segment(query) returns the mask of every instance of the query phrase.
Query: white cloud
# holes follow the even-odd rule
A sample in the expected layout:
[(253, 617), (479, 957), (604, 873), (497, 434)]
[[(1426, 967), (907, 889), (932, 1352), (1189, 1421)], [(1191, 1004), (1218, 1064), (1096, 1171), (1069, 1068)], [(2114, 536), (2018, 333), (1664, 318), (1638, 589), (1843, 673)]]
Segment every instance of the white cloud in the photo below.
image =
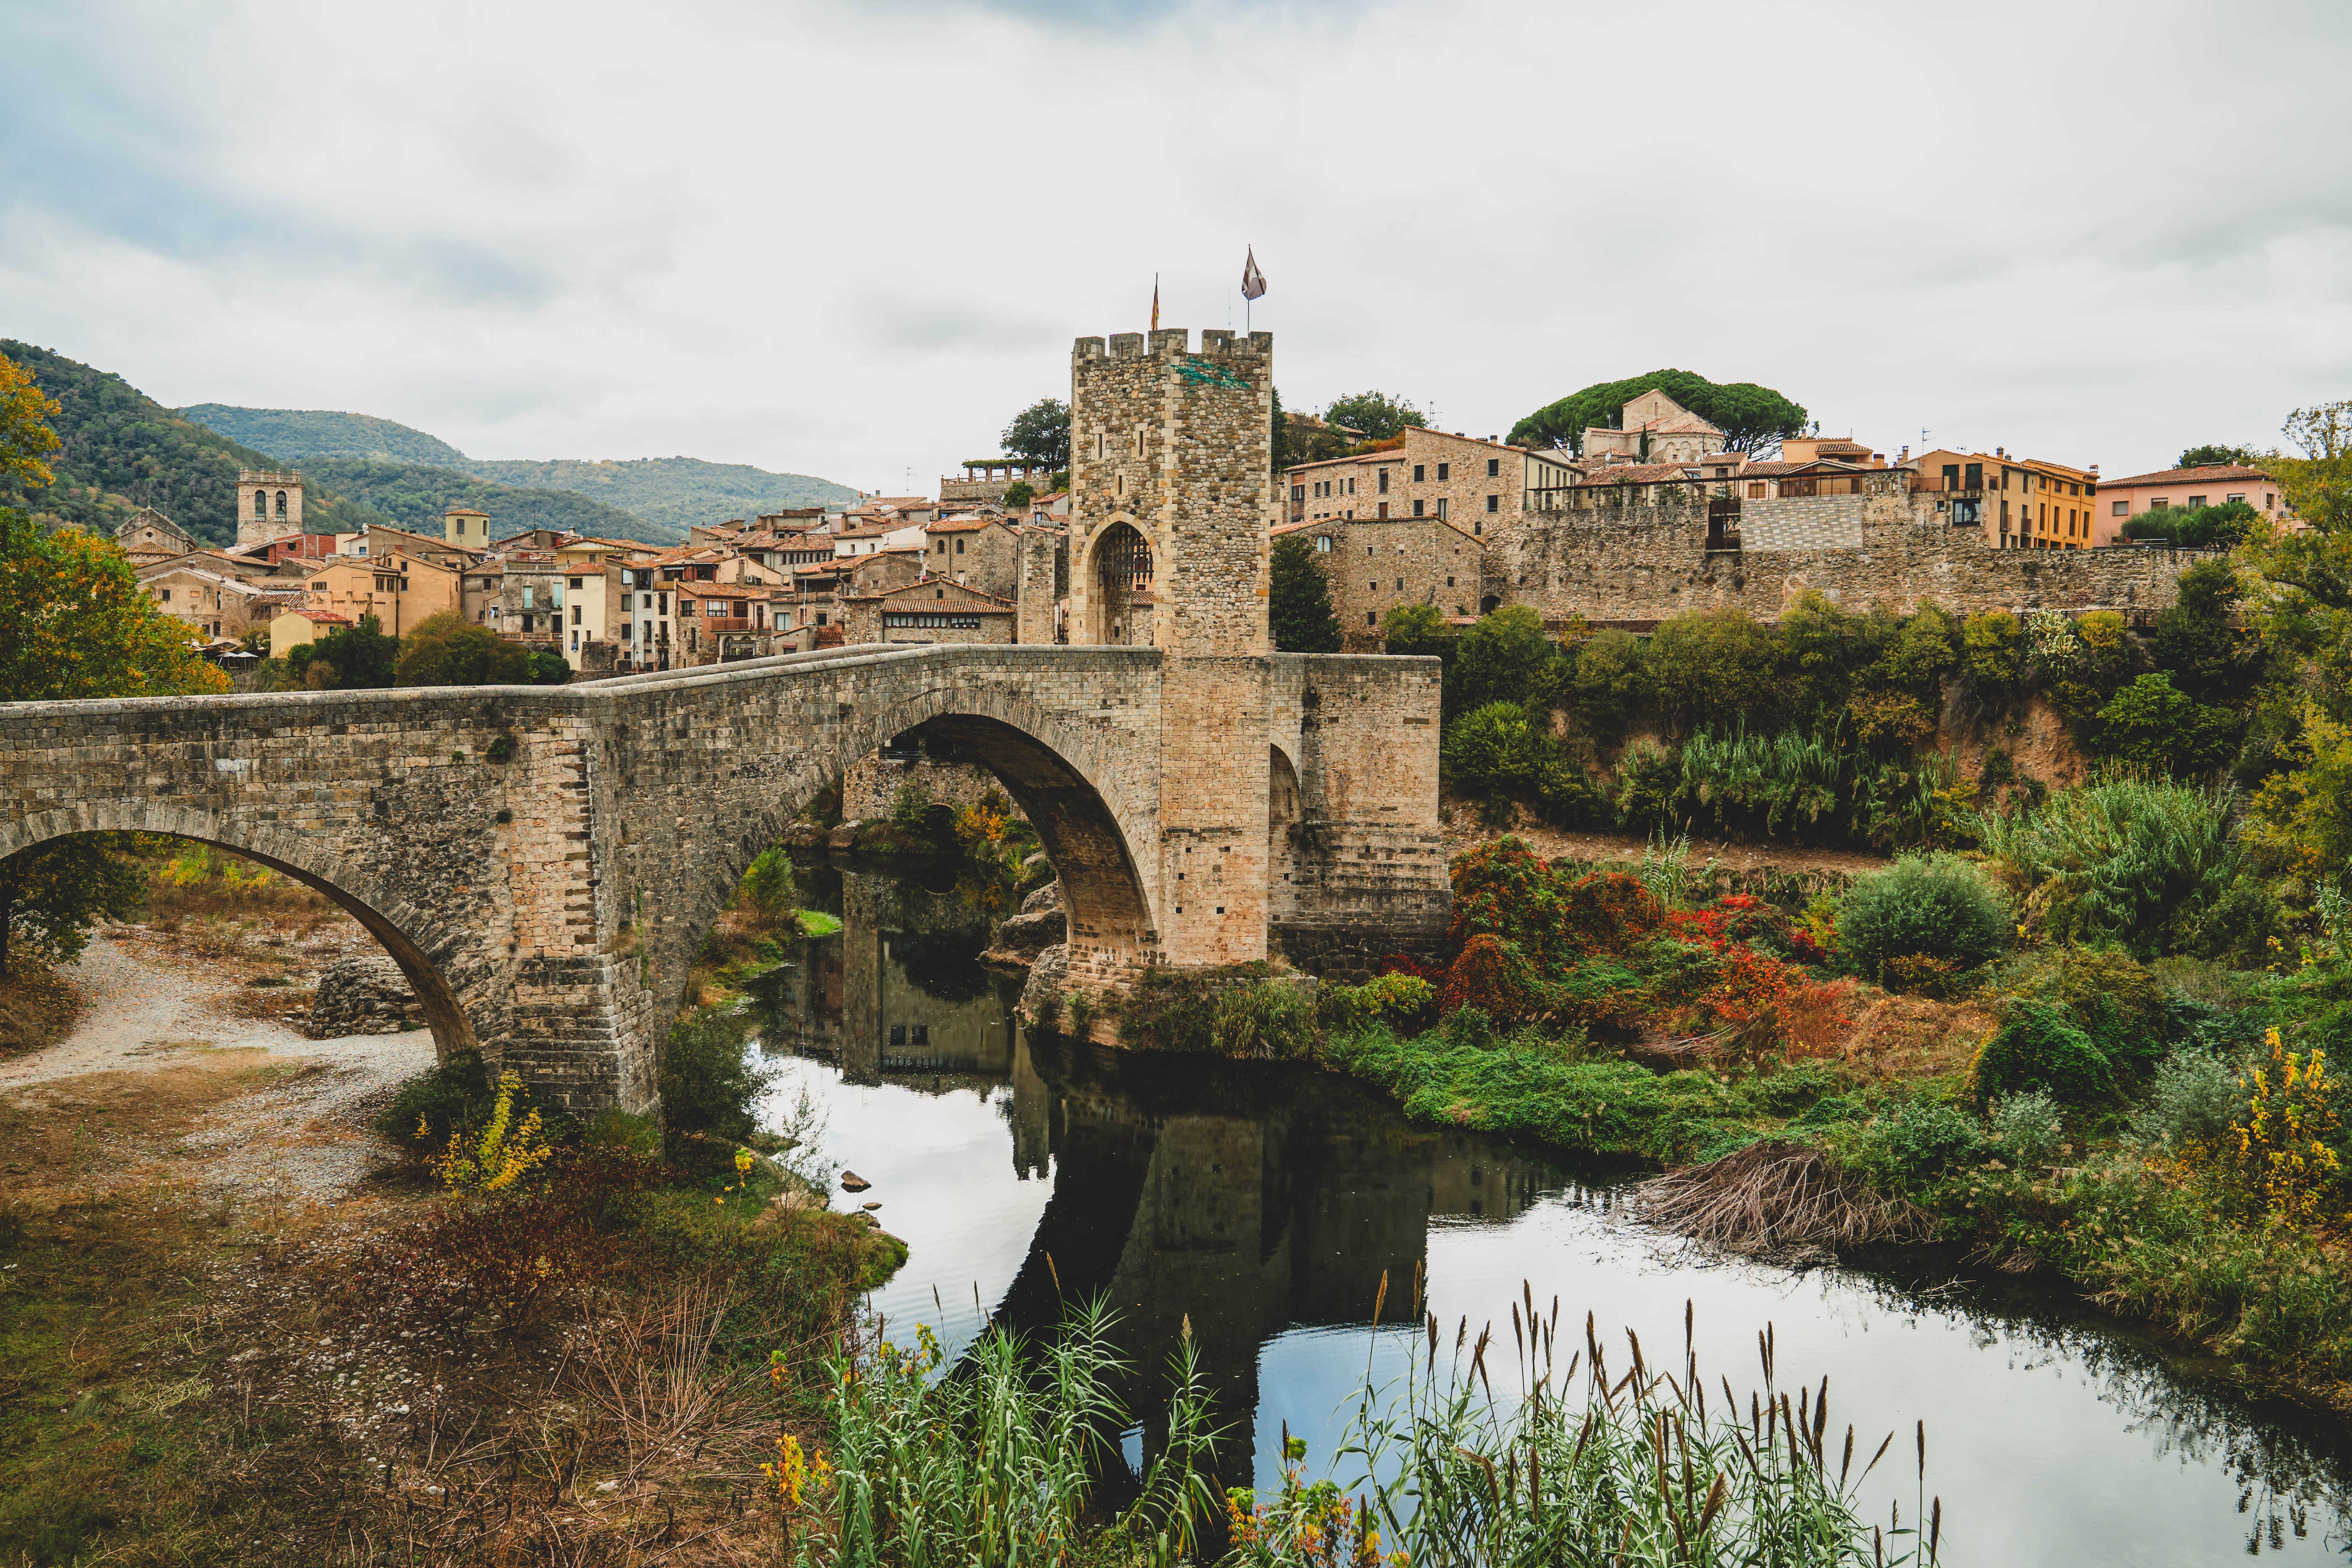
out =
[(2006, 4), (1952, 13), (1874, 6), (1414, 6), (887, 4), (345, 7), (0, 4), (0, 44), (25, 90), (0, 156), (0, 330), (120, 372), (163, 400), (362, 409), (423, 427), (479, 456), (705, 455), (898, 489), (985, 449), (1018, 406), (1065, 389), (1073, 336), (1140, 327), (1156, 269), (1169, 325), (1224, 326), (1246, 242), (1273, 282), (1255, 324), (1274, 331), (1286, 403), (1297, 408), (1372, 385), (1433, 406), (1444, 425), (1486, 435), (1585, 383), (1667, 365), (1770, 384), (1886, 450), (1932, 434), (2134, 471), (2202, 439), (2268, 440), (2289, 406), (2352, 392), (2352, 195), (2331, 113), (2352, 33), (2340, 5)]

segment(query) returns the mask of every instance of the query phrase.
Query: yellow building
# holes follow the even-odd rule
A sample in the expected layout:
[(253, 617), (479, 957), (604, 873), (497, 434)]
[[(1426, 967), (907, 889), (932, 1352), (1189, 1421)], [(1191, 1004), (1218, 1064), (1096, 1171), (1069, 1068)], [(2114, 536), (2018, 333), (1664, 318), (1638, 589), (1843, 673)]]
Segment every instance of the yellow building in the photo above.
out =
[(394, 552), (365, 558), (332, 560), (303, 580), (306, 610), (329, 611), (347, 616), (354, 625), (367, 615), (374, 615), (383, 634), (397, 637), (436, 613), (460, 609), (459, 572), (432, 562)]

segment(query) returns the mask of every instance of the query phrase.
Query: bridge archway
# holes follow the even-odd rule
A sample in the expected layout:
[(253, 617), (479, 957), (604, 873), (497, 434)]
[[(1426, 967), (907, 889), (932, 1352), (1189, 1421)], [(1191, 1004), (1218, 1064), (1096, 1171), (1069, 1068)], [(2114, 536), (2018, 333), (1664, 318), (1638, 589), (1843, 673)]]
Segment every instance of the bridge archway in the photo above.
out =
[(1150, 541), (1129, 520), (1116, 518), (1095, 534), (1083, 568), (1089, 591), (1088, 617), (1086, 640), (1098, 646), (1151, 646), (1153, 561)]
[(165, 835), (220, 847), (319, 890), (360, 922), (394, 961), (418, 1001), (435, 1041), (437, 1058), (446, 1060), (452, 1052), (479, 1047), (476, 1030), (428, 946), (433, 921), (362, 879), (314, 867), (313, 846), (301, 837), (261, 824), (226, 823), (210, 812), (151, 803), (97, 800), (0, 826), (0, 859), (66, 837), (103, 831)]

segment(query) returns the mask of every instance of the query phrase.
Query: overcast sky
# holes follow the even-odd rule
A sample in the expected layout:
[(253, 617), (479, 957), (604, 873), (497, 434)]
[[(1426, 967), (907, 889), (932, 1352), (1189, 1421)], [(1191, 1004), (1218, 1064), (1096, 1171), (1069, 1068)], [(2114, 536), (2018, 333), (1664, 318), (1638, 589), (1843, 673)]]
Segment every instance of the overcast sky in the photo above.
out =
[(1009, 416), (1039, 395), (1066, 395), (1072, 338), (1144, 327), (1156, 269), (1166, 326), (1240, 327), (1243, 247), (1253, 244), (1272, 291), (1256, 304), (1291, 408), (1373, 386), (1418, 402), (1441, 426), (1483, 436), (1586, 384), (1668, 366), (1769, 385), (1878, 448), (1968, 443), (2135, 473), (2208, 439), (2271, 444), (2290, 407), (2352, 395), (2352, 158), (2346, 139), (2352, 9), (2344, 0), (1935, 5), (1207, 4), (866, 0), (866, 4), (205, 5), (0, 0), (10, 100), (0, 111), (0, 330), (122, 374), (161, 401), (361, 410), (423, 428), (480, 458), (702, 456), (898, 491), (992, 451)]

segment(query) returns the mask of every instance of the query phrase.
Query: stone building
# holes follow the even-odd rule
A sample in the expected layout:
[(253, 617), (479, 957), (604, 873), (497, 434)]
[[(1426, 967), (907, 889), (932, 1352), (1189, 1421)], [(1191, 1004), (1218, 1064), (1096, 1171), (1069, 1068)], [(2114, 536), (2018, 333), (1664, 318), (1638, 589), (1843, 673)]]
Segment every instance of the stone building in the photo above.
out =
[(143, 548), (184, 553), (204, 549), (202, 543), (173, 523), (160, 510), (152, 507), (143, 508), (115, 528), (113, 538), (129, 552)]
[(355, 623), (367, 615), (375, 615), (383, 634), (397, 637), (434, 614), (460, 609), (459, 571), (397, 551), (364, 558), (344, 557), (327, 562), (301, 581), (306, 607), (340, 613)]
[(1692, 462), (1725, 448), (1725, 432), (1685, 408), (1661, 390), (1651, 389), (1623, 405), (1620, 427), (1588, 426), (1582, 436), (1582, 455), (1589, 465), (1616, 458), (1642, 462)]
[(948, 517), (925, 527), (926, 570), (1002, 599), (1013, 597), (1018, 575), (1019, 531), (999, 516), (964, 515)]
[(1493, 441), (1408, 426), (1394, 447), (1287, 469), (1290, 494), (1287, 521), (1379, 521), (1400, 517), (1427, 517), (1454, 521), (1477, 538), (1512, 531), (1547, 493), (1580, 479), (1582, 468), (1566, 454), (1534, 451)]
[(266, 628), (275, 616), (304, 600), (300, 584), (291, 581), (246, 577), (220, 567), (205, 553), (195, 552), (139, 571), (139, 581), (162, 611), (187, 625), (205, 640), (237, 640), (252, 630)]
[(1055, 469), (1017, 458), (999, 458), (967, 460), (963, 477), (942, 476), (939, 485), (939, 500), (942, 506), (976, 503), (995, 507), (1003, 507), (1007, 491), (1015, 482), (1028, 485), (1034, 496), (1055, 489)]
[(452, 506), (444, 512), (444, 542), (476, 552), (487, 550), (490, 544), (489, 532), (490, 521), (488, 515), (476, 509), (461, 506)]
[(286, 533), (303, 531), (302, 518), (303, 484), (299, 472), (240, 470), (237, 487), (238, 546), (258, 543)]
[(837, 602), (845, 643), (931, 644), (938, 643), (1009, 644), (1015, 642), (1015, 602), (948, 580), (932, 577), (873, 593), (844, 596)]
[(1284, 524), (1273, 531), (1276, 538), (1296, 533), (1307, 538), (1324, 574), (1346, 651), (1378, 653), (1383, 645), (1381, 628), (1388, 611), (1402, 605), (1427, 603), (1452, 619), (1473, 619), (1499, 600), (1485, 589), (1486, 543), (1458, 523), (1425, 516), (1366, 520), (1330, 520)]
[(1495, 588), (1502, 602), (1533, 605), (1549, 618), (1643, 626), (1686, 611), (1736, 605), (1762, 619), (1775, 619), (1797, 594), (1816, 587), (1853, 610), (1882, 602), (1905, 614), (1928, 600), (1962, 616), (1990, 609), (2116, 610), (2144, 616), (2172, 602), (2178, 574), (2199, 557), (2193, 552), (2137, 549), (1989, 549), (1982, 530), (1934, 510), (1941, 490), (1916, 489), (1912, 469), (1819, 465), (1749, 465), (1747, 469), (1807, 469), (1736, 482), (1739, 489), (1762, 485), (1768, 495), (1721, 495), (1727, 486), (1688, 465), (1620, 465), (1567, 490), (1496, 563)]

